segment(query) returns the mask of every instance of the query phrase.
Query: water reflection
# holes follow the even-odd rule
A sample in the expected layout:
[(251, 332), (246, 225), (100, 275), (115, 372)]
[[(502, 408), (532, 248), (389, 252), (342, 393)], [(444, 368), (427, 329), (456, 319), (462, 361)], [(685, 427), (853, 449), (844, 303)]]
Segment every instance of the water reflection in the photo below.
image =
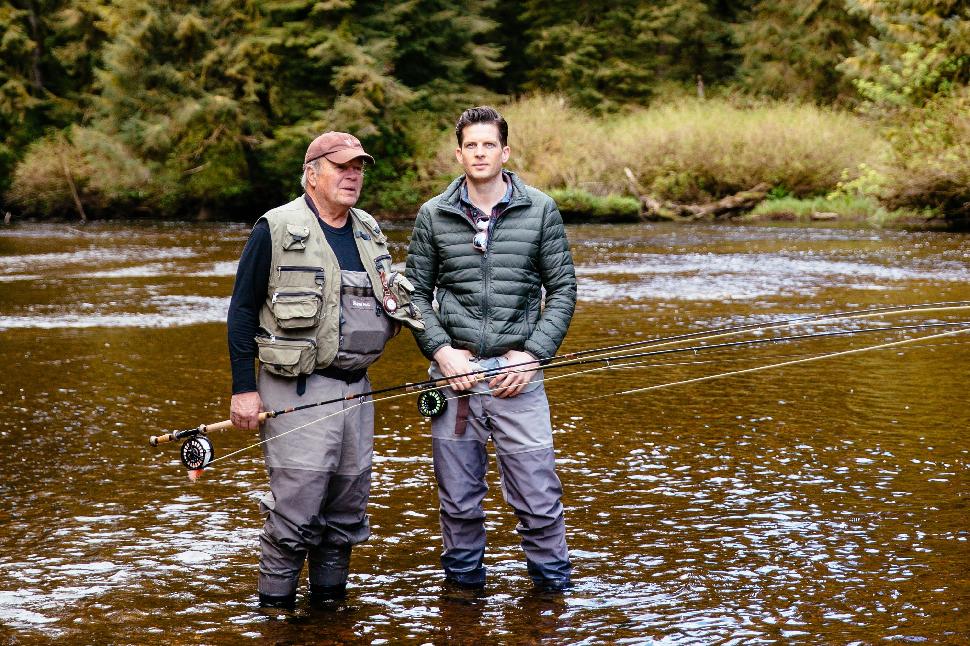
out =
[[(291, 614), (267, 614), (256, 609), (257, 500), (267, 486), (258, 450), (245, 451), (207, 470), (201, 482), (187, 483), (174, 446), (149, 449), (147, 435), (225, 418), (229, 382), (223, 320), (237, 255), (248, 231), (240, 226), (107, 225), (78, 230), (41, 226), (0, 230), (0, 456), (0, 624), (4, 641), (20, 643), (387, 643), (868, 643), (883, 639), (956, 643), (970, 634), (967, 513), (968, 451), (962, 435), (969, 421), (962, 378), (970, 353), (960, 337), (624, 396), (617, 392), (844, 350), (902, 336), (831, 339), (655, 359), (636, 369), (599, 371), (548, 380), (577, 588), (564, 597), (532, 594), (510, 512), (494, 479), (487, 499), (490, 585), (482, 596), (445, 589), (437, 566), (440, 548), (428, 426), (407, 398), (378, 403), (371, 541), (355, 550), (348, 603), (322, 610), (301, 603)], [(960, 235), (782, 228), (571, 227), (582, 299), (565, 350), (838, 310), (969, 298), (970, 241)], [(426, 366), (409, 339), (401, 336), (372, 372), (377, 387), (422, 378)], [(965, 313), (939, 312), (804, 326), (805, 331), (968, 319)], [(213, 437), (218, 457), (254, 443), (252, 434), (226, 432)], [(408, 232), (391, 230), (393, 252), (401, 259)]]

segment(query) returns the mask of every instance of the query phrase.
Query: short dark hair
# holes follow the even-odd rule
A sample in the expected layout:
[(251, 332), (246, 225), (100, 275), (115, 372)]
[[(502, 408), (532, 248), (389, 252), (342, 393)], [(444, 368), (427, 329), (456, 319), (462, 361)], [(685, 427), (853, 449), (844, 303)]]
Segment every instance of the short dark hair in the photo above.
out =
[(498, 128), (500, 140), (503, 147), (507, 145), (508, 137), (508, 125), (503, 116), (490, 106), (479, 106), (465, 110), (461, 115), (456, 124), (455, 132), (459, 147), (463, 144), (463, 131), (467, 126), (479, 123), (493, 124)]

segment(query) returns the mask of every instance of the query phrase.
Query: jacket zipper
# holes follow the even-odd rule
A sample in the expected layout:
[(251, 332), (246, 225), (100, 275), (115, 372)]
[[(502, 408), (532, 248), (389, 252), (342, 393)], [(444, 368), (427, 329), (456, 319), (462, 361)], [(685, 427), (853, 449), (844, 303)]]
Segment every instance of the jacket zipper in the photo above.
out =
[[(480, 332), (480, 340), (478, 352), (478, 356), (481, 357), (485, 351), (485, 331), (488, 324), (488, 296), (489, 276), (488, 269), (490, 266), (488, 259), (488, 251), (490, 247), (495, 227), (501, 217), (513, 207), (520, 205), (515, 202), (510, 202), (495, 219), (490, 219), (490, 229), (485, 251), (482, 258), (483, 287), (482, 312), (482, 324)], [(438, 208), (447, 212), (453, 213), (459, 216), (464, 221), (468, 224), (468, 216), (463, 212), (446, 205), (439, 204)], [(473, 231), (475, 231), (475, 225), (471, 224)]]

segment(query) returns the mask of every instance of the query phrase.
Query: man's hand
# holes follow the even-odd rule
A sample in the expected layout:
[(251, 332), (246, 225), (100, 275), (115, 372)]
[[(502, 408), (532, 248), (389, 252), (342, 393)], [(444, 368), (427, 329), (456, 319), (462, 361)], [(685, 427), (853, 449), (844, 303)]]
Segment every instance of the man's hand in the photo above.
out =
[(491, 379), (489, 385), (493, 395), (499, 398), (507, 398), (514, 397), (521, 393), (525, 386), (530, 383), (538, 371), (539, 363), (534, 356), (526, 352), (510, 350), (503, 355), (510, 365), (517, 366), (509, 369)]
[(234, 426), (243, 430), (257, 430), (260, 424), (259, 413), (263, 411), (263, 406), (259, 393), (255, 391), (251, 391), (232, 395), (230, 413), (230, 419)]
[(477, 381), (475, 374), (462, 377), (455, 377), (455, 375), (465, 375), (473, 370), (469, 361), (472, 356), (470, 351), (454, 348), (449, 345), (440, 347), (433, 355), (434, 359), (438, 364), (442, 373), (448, 380), (450, 387), (457, 391), (463, 391), (472, 387)]

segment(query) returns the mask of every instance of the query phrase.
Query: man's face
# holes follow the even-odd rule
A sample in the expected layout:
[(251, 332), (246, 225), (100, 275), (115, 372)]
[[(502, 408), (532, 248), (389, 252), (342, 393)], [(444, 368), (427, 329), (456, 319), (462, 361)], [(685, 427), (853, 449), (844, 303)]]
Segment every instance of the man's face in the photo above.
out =
[(322, 208), (335, 212), (342, 211), (354, 206), (359, 198), (362, 189), (363, 179), (363, 160), (358, 158), (343, 164), (336, 164), (324, 158), (319, 158), (316, 171), (311, 165), (308, 187), (312, 192), (312, 196)]
[(463, 130), (463, 140), (461, 146), (456, 149), (456, 158), (463, 168), (468, 178), (477, 181), (487, 181), (500, 174), (503, 164), (509, 160), (510, 148), (501, 144), (498, 126), (490, 123), (477, 123), (466, 126)]

